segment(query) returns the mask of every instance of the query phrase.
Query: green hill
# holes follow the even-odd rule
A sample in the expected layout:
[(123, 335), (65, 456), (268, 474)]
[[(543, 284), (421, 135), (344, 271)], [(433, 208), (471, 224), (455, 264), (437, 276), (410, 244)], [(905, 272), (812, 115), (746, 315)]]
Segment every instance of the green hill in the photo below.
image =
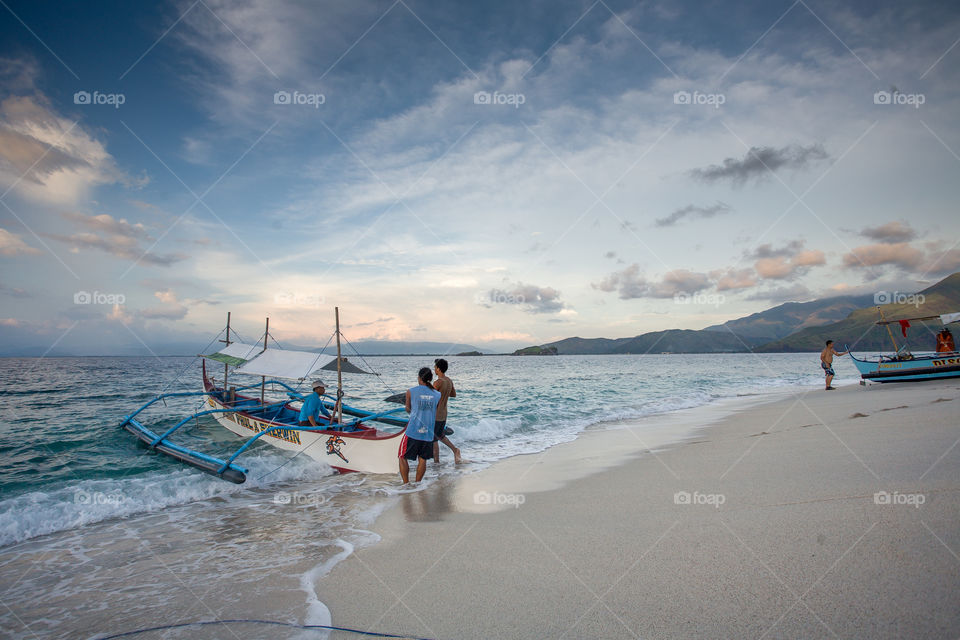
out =
[(761, 338), (766, 341), (782, 339), (805, 328), (820, 326), (842, 320), (853, 311), (873, 304), (873, 295), (843, 296), (816, 300), (808, 302), (788, 302), (773, 308), (718, 325), (706, 327), (705, 331), (714, 331), (731, 332), (740, 336), (748, 336), (752, 338)]
[[(779, 352), (820, 351), (828, 338), (834, 340), (841, 349), (845, 344), (858, 351), (892, 351), (892, 344), (886, 328), (874, 324), (880, 319), (876, 307), (872, 306), (853, 311), (841, 321), (821, 326), (804, 329), (785, 338), (767, 343), (754, 349), (758, 352)], [(903, 302), (881, 305), (880, 308), (887, 320), (892, 320), (960, 311), (960, 273), (956, 273), (918, 293), (915, 297)], [(935, 345), (934, 334), (942, 327), (937, 320), (925, 323), (913, 322), (906, 343), (915, 351), (932, 350)], [(903, 346), (904, 342), (898, 325), (889, 325), (899, 346)]]

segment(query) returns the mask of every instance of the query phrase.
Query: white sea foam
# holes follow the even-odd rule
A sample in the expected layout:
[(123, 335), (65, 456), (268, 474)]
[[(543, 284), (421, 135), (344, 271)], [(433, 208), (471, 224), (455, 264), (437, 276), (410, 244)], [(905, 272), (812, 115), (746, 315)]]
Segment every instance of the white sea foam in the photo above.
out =
[(335, 473), (329, 466), (307, 458), (291, 460), (279, 454), (271, 453), (245, 461), (249, 470), (247, 483), (236, 485), (185, 467), (171, 465), (171, 470), (161, 475), (152, 474), (122, 479), (88, 479), (48, 492), (29, 492), (0, 502), (0, 547), (39, 536), (77, 528), (110, 519), (160, 511), (169, 507), (248, 492), (252, 489), (293, 481), (307, 481), (320, 479)]

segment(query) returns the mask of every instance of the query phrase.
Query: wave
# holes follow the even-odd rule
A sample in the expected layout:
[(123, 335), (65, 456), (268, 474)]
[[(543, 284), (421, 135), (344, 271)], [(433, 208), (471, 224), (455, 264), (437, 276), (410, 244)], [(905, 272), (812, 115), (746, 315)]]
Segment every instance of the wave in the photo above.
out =
[(254, 489), (291, 481), (315, 480), (335, 474), (332, 468), (307, 457), (291, 459), (278, 454), (270, 453), (244, 461), (250, 472), (246, 483), (237, 485), (178, 465), (173, 471), (153, 472), (141, 476), (118, 479), (87, 479), (50, 492), (29, 492), (0, 502), (0, 546), (15, 544), (36, 537), (74, 529), (110, 519), (154, 512), (167, 508), (215, 498), (222, 498)]

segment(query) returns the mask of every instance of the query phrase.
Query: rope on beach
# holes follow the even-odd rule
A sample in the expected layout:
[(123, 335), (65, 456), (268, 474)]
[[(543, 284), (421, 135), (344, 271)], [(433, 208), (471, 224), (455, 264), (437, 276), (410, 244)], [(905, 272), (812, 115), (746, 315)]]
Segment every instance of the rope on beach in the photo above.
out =
[(111, 640), (133, 636), (154, 631), (168, 630), (193, 626), (204, 626), (234, 624), (259, 624), (279, 626), (300, 629), (317, 629), (348, 632), (368, 636), (384, 638), (407, 638), (411, 640), (432, 640), (427, 638), (420, 638), (415, 636), (394, 634), (361, 630), (344, 627), (321, 625), (303, 625), (279, 621), (252, 619), (230, 619), (228, 620), (198, 621), (165, 625), (128, 631), (99, 638), (98, 640)]

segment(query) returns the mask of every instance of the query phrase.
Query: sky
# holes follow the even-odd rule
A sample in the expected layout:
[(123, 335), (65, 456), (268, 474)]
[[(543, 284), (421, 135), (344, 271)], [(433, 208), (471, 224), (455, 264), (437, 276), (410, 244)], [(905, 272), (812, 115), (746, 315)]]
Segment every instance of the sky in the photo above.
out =
[(717, 1), (678, 2), (556, 1), (506, 2), (195, 0), (156, 3), (1, 1), (0, 13), (0, 353), (191, 353), (203, 347), (224, 325), (227, 312), (244, 337), (256, 338), (266, 318), (280, 343), (323, 346), (333, 330), (333, 307), (340, 307), (344, 335), (359, 340), (452, 341), (499, 352), (573, 336), (619, 338), (668, 328), (699, 329), (784, 303), (845, 294), (906, 295), (960, 270), (960, 7), (953, 2)]

